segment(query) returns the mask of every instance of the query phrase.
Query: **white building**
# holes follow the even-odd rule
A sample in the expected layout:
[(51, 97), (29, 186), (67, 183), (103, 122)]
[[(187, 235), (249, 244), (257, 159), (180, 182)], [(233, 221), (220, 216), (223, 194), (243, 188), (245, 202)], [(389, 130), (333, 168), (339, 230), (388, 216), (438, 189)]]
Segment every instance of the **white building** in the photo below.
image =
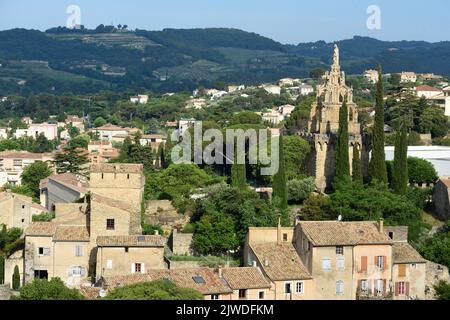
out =
[(422, 85), (417, 87), (416, 86), (415, 92), (416, 90), (416, 94), (419, 98), (421, 97), (430, 98), (438, 95), (442, 93), (442, 90), (432, 87), (428, 85)]
[(403, 83), (413, 83), (417, 82), (417, 77), (416, 73), (412, 72), (402, 72), (400, 75), (400, 82)]
[(314, 93), (314, 89), (313, 86), (305, 84), (304, 84), (300, 86), (299, 87), (299, 91), (300, 95), (305, 96), (310, 95), (308, 94)]
[(130, 102), (137, 104), (147, 104), (148, 100), (149, 100), (149, 96), (147, 95), (138, 95), (130, 98)]
[(366, 70), (364, 73), (364, 77), (368, 82), (373, 83), (377, 83), (379, 79), (378, 78), (378, 71), (376, 70), (370, 69), (372, 70)]
[(202, 98), (195, 98), (187, 101), (186, 105), (186, 109), (202, 109), (206, 104), (206, 100)]
[(263, 88), (267, 93), (275, 95), (280, 95), (281, 93), (281, 87), (280, 87), (276, 85), (262, 85), (261, 88)]
[(53, 140), (57, 139), (58, 135), (58, 128), (57, 124), (53, 124), (43, 123), (41, 124), (30, 124), (28, 128), (26, 129), (17, 129), (15, 133), (15, 137), (17, 138), (26, 137), (32, 137), (34, 138), (39, 135), (43, 133), (48, 140)]
[(6, 128), (0, 128), (0, 139), (7, 139), (7, 133), (8, 129)]
[[(409, 146), (408, 149), (408, 157), (415, 157), (427, 160), (433, 164), (440, 177), (445, 176), (450, 176), (450, 147), (440, 146)], [(394, 147), (385, 147), (386, 160), (390, 161), (394, 160)]]
[(181, 119), (179, 122), (178, 127), (178, 131), (180, 135), (182, 135), (191, 127), (195, 125), (196, 121), (196, 120), (192, 118), (190, 119)]

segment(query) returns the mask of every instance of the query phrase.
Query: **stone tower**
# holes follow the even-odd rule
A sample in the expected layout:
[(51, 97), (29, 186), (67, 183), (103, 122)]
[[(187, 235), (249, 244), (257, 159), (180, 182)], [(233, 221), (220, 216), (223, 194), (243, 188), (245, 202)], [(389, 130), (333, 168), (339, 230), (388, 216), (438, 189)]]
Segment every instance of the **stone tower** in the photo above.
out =
[[(339, 48), (335, 44), (334, 49), (333, 63), (330, 70), (324, 74), (322, 83), (317, 86), (317, 99), (312, 105), (310, 117), (307, 127), (302, 134), (310, 142), (312, 149), (308, 163), (308, 171), (315, 179), (317, 189), (323, 192), (331, 188), (335, 170), (335, 147), (339, 125), (339, 112), (345, 98), (347, 99), (347, 104), (349, 112), (349, 117), (348, 121), (350, 166), (351, 167), (353, 152), (353, 146), (357, 144), (362, 153), (362, 138), (360, 132), (360, 125), (358, 121), (358, 113), (357, 106), (353, 101), (353, 92), (352, 88), (348, 87), (345, 82), (345, 74), (341, 69), (339, 61)], [(364, 156), (362, 160), (364, 163)]]

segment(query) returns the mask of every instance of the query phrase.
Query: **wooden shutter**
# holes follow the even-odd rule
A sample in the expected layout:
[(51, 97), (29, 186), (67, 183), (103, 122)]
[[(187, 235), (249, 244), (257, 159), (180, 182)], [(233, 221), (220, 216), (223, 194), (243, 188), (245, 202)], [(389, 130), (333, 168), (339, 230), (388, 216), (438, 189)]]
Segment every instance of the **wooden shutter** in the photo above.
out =
[(383, 256), (383, 271), (387, 270), (387, 256)]
[(367, 270), (367, 256), (362, 256), (361, 259), (361, 270), (362, 272), (366, 272)]
[(399, 265), (398, 266), (398, 276), (401, 277), (405, 277), (406, 275), (406, 264), (401, 264)]
[(409, 296), (410, 286), (409, 282), (405, 282), (405, 292), (406, 296)]
[(399, 294), (399, 284), (397, 281), (395, 284), (395, 296), (398, 296)]

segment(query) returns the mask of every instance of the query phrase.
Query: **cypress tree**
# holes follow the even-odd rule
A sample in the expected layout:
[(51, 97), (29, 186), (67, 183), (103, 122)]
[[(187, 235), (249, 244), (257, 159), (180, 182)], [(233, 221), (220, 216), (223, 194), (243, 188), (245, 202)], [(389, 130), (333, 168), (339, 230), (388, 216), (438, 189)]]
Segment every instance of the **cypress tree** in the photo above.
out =
[(334, 182), (342, 182), (349, 181), (350, 174), (349, 155), (349, 147), (348, 124), (348, 109), (346, 100), (344, 100), (339, 112), (339, 127), (337, 137), (336, 153), (335, 168), (335, 173)]
[(14, 269), (14, 271), (12, 279), (12, 284), (13, 290), (18, 290), (20, 287), (20, 275), (18, 266), (16, 265)]
[(385, 148), (384, 125), (384, 102), (383, 97), (384, 93), (382, 77), (382, 71), (380, 65), (378, 69), (379, 76), (379, 80), (377, 84), (376, 102), (375, 115), (375, 120), (373, 129), (373, 133), (372, 156), (369, 165), (369, 176), (371, 180), (377, 180), (384, 183), (387, 183), (387, 171), (385, 159), (385, 153), (384, 146)]
[(4, 284), (4, 268), (5, 260), (3, 255), (0, 251), (0, 285), (3, 284)]
[(231, 181), (232, 186), (238, 188), (243, 189), (246, 185), (246, 164), (238, 164), (237, 148), (235, 148), (235, 152), (234, 163), (232, 166), (231, 171)]
[[(273, 186), (273, 192), (274, 202), (277, 207), (282, 211), (282, 215), (286, 215), (287, 211), (288, 203), (288, 193), (286, 177), (285, 168), (285, 164), (283, 148), (284, 148), (283, 143), (283, 134), (281, 134), (279, 138), (279, 168), (278, 172), (274, 175)], [(284, 223), (286, 218), (287, 217), (282, 217)]]
[(408, 182), (408, 163), (407, 159), (408, 143), (407, 131), (405, 123), (403, 122), (400, 128), (397, 132), (396, 136), (395, 145), (394, 160), (392, 178), (392, 187), (395, 194), (403, 195), (407, 192)]
[(358, 146), (355, 144), (353, 148), (353, 152), (352, 169), (352, 179), (354, 183), (358, 183), (361, 184), (363, 183), (362, 168), (360, 154)]

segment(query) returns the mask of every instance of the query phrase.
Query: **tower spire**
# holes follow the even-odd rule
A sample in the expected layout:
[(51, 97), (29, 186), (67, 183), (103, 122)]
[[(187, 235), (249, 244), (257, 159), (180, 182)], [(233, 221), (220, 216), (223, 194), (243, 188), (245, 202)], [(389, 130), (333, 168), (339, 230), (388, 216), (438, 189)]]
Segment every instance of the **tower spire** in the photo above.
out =
[(333, 66), (338, 67), (340, 66), (340, 62), (339, 59), (340, 61), (339, 53), (339, 49), (337, 45), (338, 44), (334, 44), (334, 49), (333, 62)]

